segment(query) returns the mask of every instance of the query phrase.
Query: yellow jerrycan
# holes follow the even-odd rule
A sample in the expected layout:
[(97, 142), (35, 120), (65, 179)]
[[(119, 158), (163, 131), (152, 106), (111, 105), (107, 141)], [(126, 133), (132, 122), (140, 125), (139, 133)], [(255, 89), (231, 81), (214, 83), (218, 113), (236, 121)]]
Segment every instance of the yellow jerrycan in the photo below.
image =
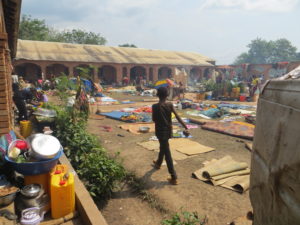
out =
[(75, 210), (75, 194), (74, 181), (74, 177), (73, 173), (69, 173), (66, 166), (64, 165), (57, 165), (57, 169), (56, 167), (50, 174), (50, 185), (51, 207), (51, 215), (53, 219), (55, 219), (63, 217), (67, 215)]

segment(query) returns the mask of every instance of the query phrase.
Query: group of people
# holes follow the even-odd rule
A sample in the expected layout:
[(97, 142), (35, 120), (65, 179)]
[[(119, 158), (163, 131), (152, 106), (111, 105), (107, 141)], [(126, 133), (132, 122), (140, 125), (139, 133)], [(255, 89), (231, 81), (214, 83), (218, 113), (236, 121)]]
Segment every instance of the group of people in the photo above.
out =
[(27, 105), (35, 106), (36, 107), (41, 106), (44, 102), (48, 102), (48, 99), (46, 95), (42, 89), (24, 81), (22, 77), (18, 77), (18, 79), (13, 78), (12, 91), (13, 89), (13, 101), (18, 111), (18, 122), (22, 121), (23, 120), (28, 120), (28, 109)]
[(252, 79), (248, 81), (249, 93), (250, 97), (253, 97), (257, 90), (261, 91), (260, 90), (261, 80), (258, 76), (254, 75), (250, 78)]

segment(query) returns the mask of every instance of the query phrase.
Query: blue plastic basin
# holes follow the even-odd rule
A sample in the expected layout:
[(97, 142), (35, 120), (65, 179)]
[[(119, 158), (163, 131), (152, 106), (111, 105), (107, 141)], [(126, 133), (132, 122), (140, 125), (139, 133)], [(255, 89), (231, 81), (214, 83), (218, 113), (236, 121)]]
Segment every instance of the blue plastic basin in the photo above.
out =
[(54, 168), (58, 161), (58, 160), (62, 154), (63, 151), (61, 149), (54, 158), (47, 160), (40, 161), (34, 162), (18, 163), (10, 159), (9, 158), (6, 154), (5, 156), (5, 160), (12, 166), (15, 171), (21, 174), (26, 175), (37, 175), (46, 173), (50, 172), (52, 168)]

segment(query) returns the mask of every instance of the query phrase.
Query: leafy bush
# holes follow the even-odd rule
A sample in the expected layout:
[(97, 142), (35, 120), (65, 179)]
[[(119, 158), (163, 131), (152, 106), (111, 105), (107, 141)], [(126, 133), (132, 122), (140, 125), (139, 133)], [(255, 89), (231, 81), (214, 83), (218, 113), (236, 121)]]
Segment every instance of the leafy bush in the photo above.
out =
[(89, 153), (84, 155), (82, 162), (80, 164), (78, 169), (77, 169), (79, 176), (84, 178), (85, 184), (91, 195), (96, 198), (102, 197), (106, 198), (110, 196), (115, 185), (115, 181), (123, 179), (125, 175), (125, 171), (124, 171), (122, 166), (115, 161), (114, 159), (110, 159), (105, 155), (95, 149)]
[(192, 212), (182, 211), (179, 213), (174, 214), (171, 219), (166, 219), (161, 222), (162, 225), (203, 225), (207, 224), (208, 220), (206, 216), (202, 218), (199, 217), (197, 212)]
[[(48, 104), (47, 107), (56, 110), (57, 114), (56, 123), (56, 128), (54, 134), (60, 141), (64, 147), (64, 151), (81, 179), (84, 183), (92, 196), (99, 201), (109, 197), (117, 181), (122, 180), (125, 176), (125, 171), (122, 165), (116, 161), (116, 158), (112, 159), (110, 158), (100, 144), (97, 138), (87, 132), (86, 127), (88, 115), (88, 110), (84, 109), (87, 103), (80, 98), (87, 99), (79, 79), (78, 79), (76, 84), (70, 81), (67, 76), (60, 76), (58, 80), (56, 88), (62, 104), (60, 106), (51, 104)], [(76, 102), (73, 107), (66, 106), (68, 97), (72, 96), (69, 90), (77, 89)], [(88, 76), (88, 69), (80, 69), (80, 77), (84, 77)]]
[(70, 94), (69, 95), (70, 90), (76, 90), (78, 88), (77, 84), (76, 84), (69, 79), (68, 76), (64, 75), (63, 75), (56, 78), (56, 85), (55, 87), (57, 91), (58, 95), (62, 101), (66, 101)]
[(75, 110), (72, 108), (67, 108), (60, 109), (56, 107), (57, 115), (55, 135), (64, 147), (64, 152), (76, 170), (80, 178), (84, 183), (92, 196), (96, 199), (104, 199), (110, 196), (116, 182), (117, 181), (123, 179), (125, 175), (125, 171), (121, 164), (114, 159), (109, 158), (105, 150), (101, 146), (97, 138), (86, 131), (86, 118), (85, 114)]
[(215, 91), (217, 87), (217, 86), (214, 80), (210, 79), (206, 81), (204, 85), (205, 85), (205, 91)]

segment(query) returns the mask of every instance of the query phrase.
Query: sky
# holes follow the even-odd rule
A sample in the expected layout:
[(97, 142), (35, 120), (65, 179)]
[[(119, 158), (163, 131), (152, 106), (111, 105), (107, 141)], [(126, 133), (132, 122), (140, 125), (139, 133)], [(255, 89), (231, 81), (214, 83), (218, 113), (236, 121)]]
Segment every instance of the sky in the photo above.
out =
[(218, 65), (231, 64), (239, 54), (248, 50), (247, 46), (253, 39), (260, 38), (268, 40), (275, 40), (281, 38), (287, 38), (300, 52), (300, 0), (62, 0), (58, 1), (48, 0), (22, 0), (22, 14), (30, 15), (34, 18), (45, 19), (47, 24), (60, 30), (78, 28), (99, 33), (108, 40), (106, 45), (111, 46), (127, 43), (134, 44), (142, 48), (195, 52), (216, 59)]

